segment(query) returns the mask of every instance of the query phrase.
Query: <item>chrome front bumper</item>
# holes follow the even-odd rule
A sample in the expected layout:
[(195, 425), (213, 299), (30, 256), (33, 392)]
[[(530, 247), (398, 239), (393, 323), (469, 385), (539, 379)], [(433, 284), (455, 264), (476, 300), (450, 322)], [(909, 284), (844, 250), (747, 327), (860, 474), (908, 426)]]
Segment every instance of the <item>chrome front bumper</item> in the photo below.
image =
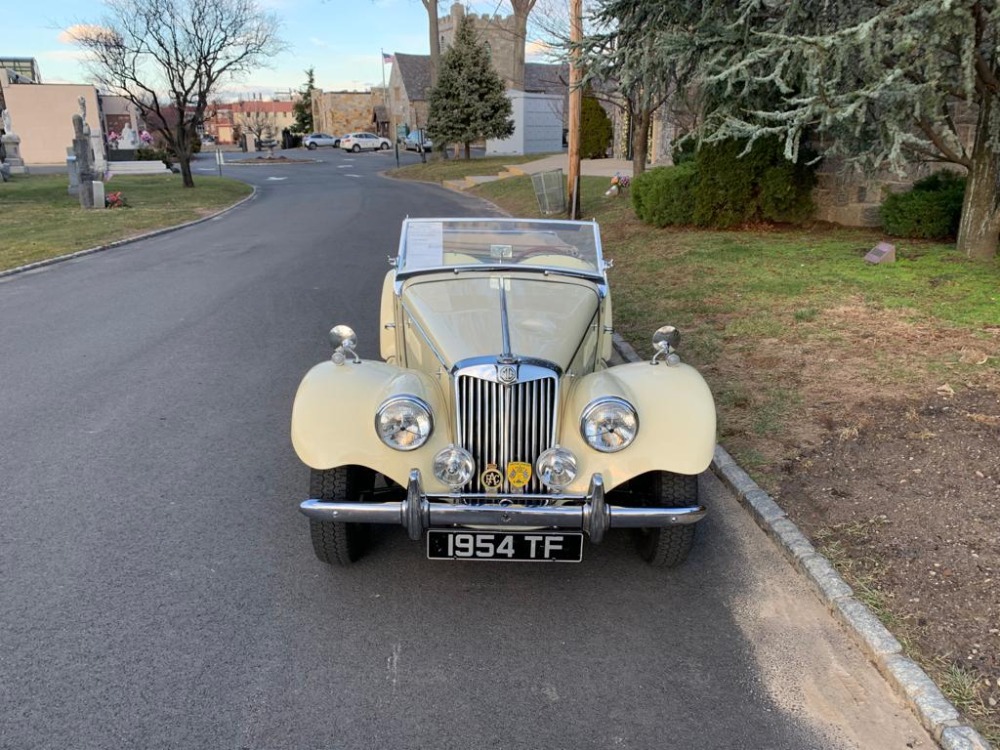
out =
[(396, 524), (404, 526), (412, 540), (419, 540), (427, 528), (453, 525), (507, 527), (546, 527), (584, 531), (592, 543), (600, 543), (609, 528), (652, 528), (694, 523), (702, 519), (708, 511), (702, 506), (668, 508), (656, 507), (626, 507), (606, 504), (603, 479), (600, 474), (593, 475), (588, 492), (582, 504), (542, 507), (528, 507), (508, 505), (472, 505), (435, 500), (422, 493), (420, 472), (414, 469), (410, 473), (405, 499), (397, 502), (331, 502), (309, 498), (300, 504), (301, 513), (318, 520), (357, 523)]

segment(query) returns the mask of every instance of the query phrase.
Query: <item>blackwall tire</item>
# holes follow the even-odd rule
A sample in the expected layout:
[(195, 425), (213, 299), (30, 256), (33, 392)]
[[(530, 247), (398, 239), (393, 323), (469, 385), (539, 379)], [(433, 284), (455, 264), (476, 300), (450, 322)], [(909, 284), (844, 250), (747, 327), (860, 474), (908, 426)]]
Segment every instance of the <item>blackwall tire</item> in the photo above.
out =
[(317, 148), (316, 144), (311, 142), (307, 145), (307, 149), (310, 150), (314, 150)]
[(361, 148), (359, 144), (354, 144), (352, 147), (352, 152), (356, 153), (360, 152)]
[[(640, 557), (652, 566), (660, 568), (672, 568), (683, 564), (687, 559), (694, 545), (697, 524), (687, 524), (662, 528), (638, 529), (635, 533), (635, 541)], [(698, 504), (698, 475), (685, 475), (668, 472), (652, 472), (641, 477), (647, 481), (648, 505), (654, 505), (658, 507), (685, 507)]]
[[(369, 545), (371, 530), (368, 524), (346, 523), (319, 520), (310, 518), (310, 534), (316, 558), (327, 564), (345, 566), (349, 565), (362, 557)], [(337, 501), (347, 501), (358, 500), (363, 493), (370, 492), (374, 485), (375, 473), (367, 468), (356, 466), (345, 466), (327, 470), (311, 470), (310, 497), (314, 499)]]

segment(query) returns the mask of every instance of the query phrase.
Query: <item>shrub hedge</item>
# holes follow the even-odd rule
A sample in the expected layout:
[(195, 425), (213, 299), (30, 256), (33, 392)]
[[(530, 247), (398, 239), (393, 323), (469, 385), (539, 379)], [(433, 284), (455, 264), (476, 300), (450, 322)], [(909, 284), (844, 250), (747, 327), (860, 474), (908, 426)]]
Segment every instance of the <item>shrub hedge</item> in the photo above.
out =
[(698, 179), (697, 169), (693, 161), (672, 167), (660, 167), (648, 170), (633, 179), (631, 185), (632, 203), (638, 217), (648, 223), (661, 227), (672, 225), (692, 224)]
[(888, 234), (895, 236), (930, 239), (943, 239), (956, 236), (960, 222), (966, 179), (945, 169), (915, 183), (910, 191), (890, 195), (882, 204), (880, 211), (883, 227)]
[[(809, 218), (814, 210), (811, 194), (815, 181), (815, 167), (801, 163), (812, 158), (812, 154), (803, 152), (799, 163), (793, 164), (785, 159), (780, 141), (776, 138), (759, 139), (751, 152), (740, 158), (747, 142), (735, 140), (703, 145), (692, 160), (685, 160), (673, 167), (650, 170), (633, 181), (632, 198), (637, 215), (643, 220), (658, 226), (673, 224), (693, 224), (706, 227), (727, 228), (757, 221), (799, 223)], [(685, 157), (685, 149), (678, 149), (677, 156)]]
[(760, 138), (749, 153), (741, 156), (746, 146), (746, 140), (730, 140), (712, 144), (703, 144), (694, 161), (698, 165), (699, 182), (693, 220), (702, 227), (727, 228), (757, 221), (797, 223), (807, 219), (815, 209), (810, 195), (815, 182), (815, 167), (804, 164), (813, 157), (803, 149), (798, 163), (789, 163), (784, 156), (782, 144), (777, 137)]

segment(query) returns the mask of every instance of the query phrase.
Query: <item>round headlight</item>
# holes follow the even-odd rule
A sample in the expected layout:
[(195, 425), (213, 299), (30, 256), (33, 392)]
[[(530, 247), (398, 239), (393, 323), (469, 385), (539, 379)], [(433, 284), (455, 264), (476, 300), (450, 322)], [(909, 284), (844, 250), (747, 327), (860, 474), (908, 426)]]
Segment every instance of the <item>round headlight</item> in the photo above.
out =
[(615, 397), (608, 397), (596, 400), (587, 406), (583, 413), (581, 423), (581, 433), (589, 445), (596, 450), (603, 452), (615, 452), (624, 449), (634, 441), (639, 426), (637, 413), (632, 405), (623, 399)]
[(385, 401), (377, 411), (375, 419), (376, 432), (383, 443), (396, 450), (407, 451), (416, 449), (423, 445), (431, 435), (433, 424), (430, 409), (426, 403), (413, 396), (398, 396)]
[(536, 462), (536, 469), (540, 481), (548, 487), (558, 491), (564, 489), (577, 477), (577, 461), (572, 452), (557, 445), (542, 452)]
[(450, 445), (437, 453), (433, 462), (433, 473), (438, 480), (452, 488), (459, 488), (469, 482), (472, 477), (475, 465), (473, 457), (467, 450), (454, 445)]

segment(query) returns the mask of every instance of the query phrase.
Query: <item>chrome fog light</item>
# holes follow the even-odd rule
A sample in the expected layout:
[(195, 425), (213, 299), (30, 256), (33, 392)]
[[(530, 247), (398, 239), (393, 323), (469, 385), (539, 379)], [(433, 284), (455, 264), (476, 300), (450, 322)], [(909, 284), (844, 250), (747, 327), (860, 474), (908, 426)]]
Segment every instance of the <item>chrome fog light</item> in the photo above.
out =
[(546, 450), (540, 454), (536, 462), (536, 471), (541, 482), (548, 487), (558, 491), (566, 488), (577, 477), (577, 460), (573, 453), (562, 447), (557, 445)]
[(473, 457), (467, 450), (452, 444), (437, 453), (433, 461), (433, 474), (438, 480), (452, 488), (457, 490), (469, 482), (473, 475), (475, 466)]

